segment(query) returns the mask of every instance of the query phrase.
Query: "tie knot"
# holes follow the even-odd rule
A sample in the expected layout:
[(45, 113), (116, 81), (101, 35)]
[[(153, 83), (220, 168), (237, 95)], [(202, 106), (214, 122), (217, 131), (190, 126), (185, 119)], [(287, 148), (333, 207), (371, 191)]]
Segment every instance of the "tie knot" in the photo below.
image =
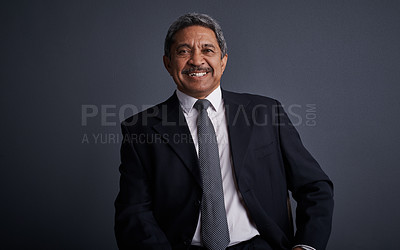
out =
[(198, 99), (194, 105), (194, 109), (195, 108), (199, 111), (203, 110), (203, 109), (207, 110), (207, 108), (211, 105), (210, 101), (209, 101), (206, 99), (199, 99), (199, 101)]

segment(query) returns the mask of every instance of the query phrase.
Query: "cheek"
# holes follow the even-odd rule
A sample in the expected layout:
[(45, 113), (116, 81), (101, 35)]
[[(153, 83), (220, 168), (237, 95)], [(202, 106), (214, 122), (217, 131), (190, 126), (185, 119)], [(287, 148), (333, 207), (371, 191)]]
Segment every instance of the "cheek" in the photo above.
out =
[(218, 65), (215, 69), (216, 73), (221, 74), (222, 73), (222, 69), (221, 65)]
[(180, 74), (184, 68), (184, 65), (180, 64), (178, 64), (176, 68), (177, 73)]

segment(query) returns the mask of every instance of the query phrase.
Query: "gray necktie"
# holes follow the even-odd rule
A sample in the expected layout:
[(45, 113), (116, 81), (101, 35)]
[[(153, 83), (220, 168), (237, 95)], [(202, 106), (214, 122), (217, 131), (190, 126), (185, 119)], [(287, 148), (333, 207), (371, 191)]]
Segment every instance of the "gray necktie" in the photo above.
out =
[(207, 109), (210, 105), (209, 101), (205, 99), (201, 99), (196, 102), (194, 106), (199, 112), (197, 123), (199, 152), (199, 162), (202, 181), (203, 196), (201, 206), (201, 237), (203, 245), (210, 250), (225, 250), (230, 241), (225, 208), (219, 155), (218, 146), (214, 129), (210, 119), (207, 113)]

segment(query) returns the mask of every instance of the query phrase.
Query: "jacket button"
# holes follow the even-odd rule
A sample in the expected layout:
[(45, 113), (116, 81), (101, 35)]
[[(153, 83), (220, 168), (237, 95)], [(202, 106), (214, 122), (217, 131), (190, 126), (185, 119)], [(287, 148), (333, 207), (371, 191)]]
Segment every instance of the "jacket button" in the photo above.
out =
[(186, 239), (184, 242), (184, 245), (191, 245), (191, 240), (190, 239)]

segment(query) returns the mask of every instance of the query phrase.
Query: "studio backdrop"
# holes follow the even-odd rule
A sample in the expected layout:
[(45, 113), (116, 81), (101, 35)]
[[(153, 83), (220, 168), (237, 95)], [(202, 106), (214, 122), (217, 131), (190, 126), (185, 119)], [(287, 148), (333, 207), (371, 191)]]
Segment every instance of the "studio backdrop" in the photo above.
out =
[(114, 200), (118, 191), (119, 172), (120, 120), (167, 99), (175, 89), (175, 85), (162, 64), (163, 43), (169, 25), (179, 16), (188, 12), (207, 13), (220, 22), (228, 44), (228, 64), (220, 85), (223, 89), (263, 95), (278, 99), (283, 105), (300, 134), (304, 143), (335, 184), (335, 209), (332, 235), (327, 249), (397, 249), (400, 229), (398, 206), (400, 147), (399, 121), (400, 63), (400, 3), (396, 1), (227, 1), (122, 1), (2, 1), (0, 8), (1, 31), (0, 40), (2, 130), (0, 158), (1, 164), (1, 234), (0, 248), (9, 250), (30, 249), (63, 249), (67, 250), (84, 249), (106, 250), (117, 249), (113, 232)]

